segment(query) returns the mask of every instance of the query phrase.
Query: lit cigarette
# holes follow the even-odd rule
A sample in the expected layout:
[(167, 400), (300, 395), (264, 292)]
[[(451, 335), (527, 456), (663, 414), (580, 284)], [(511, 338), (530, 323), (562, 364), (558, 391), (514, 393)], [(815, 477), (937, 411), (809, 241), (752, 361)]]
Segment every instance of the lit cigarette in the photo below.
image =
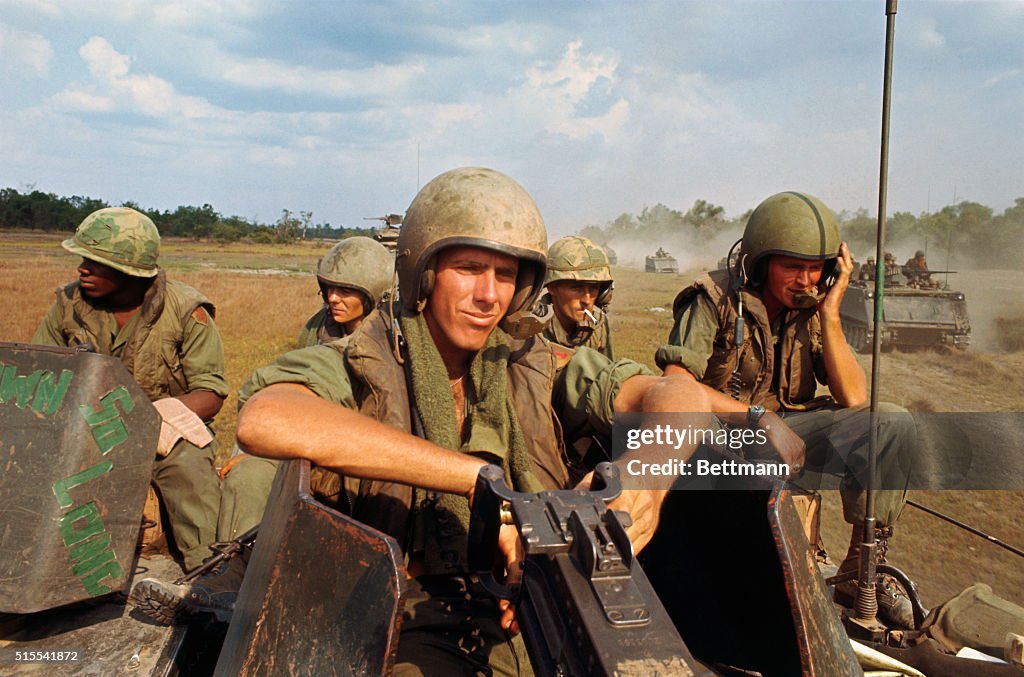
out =
[(584, 311), (583, 311), (592, 322), (596, 322), (597, 320), (594, 314), (593, 315), (589, 309), (584, 309)]

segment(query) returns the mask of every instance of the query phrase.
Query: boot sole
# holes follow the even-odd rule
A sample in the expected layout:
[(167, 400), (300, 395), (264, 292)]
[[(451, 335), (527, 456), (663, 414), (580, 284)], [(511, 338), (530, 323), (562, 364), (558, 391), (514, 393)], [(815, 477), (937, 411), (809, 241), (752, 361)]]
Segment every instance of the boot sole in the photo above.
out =
[(191, 611), (183, 600), (160, 589), (146, 582), (141, 582), (131, 592), (130, 599), (138, 610), (148, 617), (167, 625), (172, 625), (186, 620)]

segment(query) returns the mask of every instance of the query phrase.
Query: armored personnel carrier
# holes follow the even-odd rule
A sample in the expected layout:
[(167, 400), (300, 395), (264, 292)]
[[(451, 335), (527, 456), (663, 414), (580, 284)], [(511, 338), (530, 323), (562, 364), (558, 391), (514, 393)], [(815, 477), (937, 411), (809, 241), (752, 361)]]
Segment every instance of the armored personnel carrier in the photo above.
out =
[(663, 248), (659, 248), (653, 256), (647, 256), (645, 260), (645, 272), (652, 273), (670, 273), (677, 274), (679, 270), (678, 260), (666, 252)]
[(380, 217), (368, 217), (364, 220), (376, 220), (380, 221), (384, 224), (381, 228), (377, 229), (373, 236), (376, 240), (385, 246), (390, 252), (395, 253), (397, 250), (397, 243), (403, 216), (397, 214), (390, 214)]
[[(887, 348), (924, 348), (941, 346), (966, 349), (970, 341), (970, 324), (964, 293), (946, 288), (925, 288), (893, 283), (887, 278), (883, 300), (882, 347)], [(843, 329), (849, 343), (858, 352), (869, 352), (873, 341), (872, 322), (874, 314), (874, 282), (861, 280), (851, 282), (843, 298), (840, 310)]]

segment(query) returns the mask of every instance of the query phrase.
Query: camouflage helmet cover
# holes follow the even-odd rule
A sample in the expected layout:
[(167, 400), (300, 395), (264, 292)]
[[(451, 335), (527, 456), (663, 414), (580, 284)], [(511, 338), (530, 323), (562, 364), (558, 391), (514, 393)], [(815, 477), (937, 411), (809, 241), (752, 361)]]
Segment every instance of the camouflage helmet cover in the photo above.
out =
[(611, 284), (613, 280), (610, 270), (608, 257), (606, 251), (587, 238), (579, 236), (569, 236), (560, 239), (553, 243), (548, 251), (545, 285), (561, 280), (588, 281), (601, 283), (602, 290)]
[(159, 231), (149, 217), (129, 207), (112, 207), (98, 210), (87, 216), (77, 228), (73, 237), (62, 242), (62, 247), (70, 252), (106, 265), (130, 276), (143, 277), (153, 277), (157, 275), (160, 243)]
[(318, 263), (317, 278), (322, 290), (327, 286), (338, 286), (353, 289), (362, 293), (368, 297), (369, 303), (366, 309), (367, 313), (375, 307), (390, 286), (394, 267), (394, 258), (385, 246), (369, 237), (356, 236), (344, 239), (334, 245)]
[(831, 210), (820, 200), (805, 193), (787, 191), (771, 196), (759, 204), (751, 214), (747, 222), (741, 244), (739, 258), (741, 267), (752, 282), (757, 283), (764, 272), (758, 265), (770, 255), (777, 254), (804, 259), (826, 261), (826, 268), (823, 272), (822, 279), (827, 278), (835, 264), (841, 242), (837, 222)]
[(420, 190), (407, 210), (397, 243), (398, 255), (396, 263), (399, 281), (399, 296), (404, 307), (415, 312), (422, 311), (433, 287), (436, 256), (441, 250), (456, 246), (474, 246), (517, 257), (519, 264), (516, 290), (506, 314), (529, 308), (543, 285), (547, 247), (546, 227), (537, 206), (523, 187), (506, 175), (488, 168), (465, 167), (446, 172), (433, 179)]

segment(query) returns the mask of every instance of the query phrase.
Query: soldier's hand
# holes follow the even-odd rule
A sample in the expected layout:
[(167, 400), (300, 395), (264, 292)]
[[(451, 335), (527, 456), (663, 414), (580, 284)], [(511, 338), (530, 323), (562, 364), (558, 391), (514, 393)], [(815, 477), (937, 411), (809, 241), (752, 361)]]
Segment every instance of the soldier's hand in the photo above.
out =
[(806, 446), (803, 440), (787, 426), (778, 414), (768, 410), (761, 419), (759, 425), (765, 432), (769, 443), (779, 455), (782, 461), (788, 465), (792, 475), (799, 475), (804, 468), (806, 455)]
[(651, 540), (659, 524), (661, 506), (667, 493), (665, 490), (644, 489), (646, 490), (623, 490), (619, 496), (608, 504), (610, 508), (629, 513), (633, 523), (625, 530), (633, 545), (635, 553), (639, 553)]
[(829, 289), (825, 297), (819, 305), (819, 310), (826, 316), (833, 313), (837, 318), (841, 301), (849, 284), (854, 267), (852, 255), (846, 242), (841, 242), (836, 263), (836, 280)]
[[(520, 585), (523, 573), (524, 553), (518, 530), (515, 525), (502, 525), (499, 532), (498, 545), (504, 559), (506, 572), (505, 585), (510, 587)], [(513, 636), (519, 633), (519, 627), (515, 615), (515, 604), (510, 600), (501, 599), (498, 603), (501, 614), (499, 621), (501, 627), (507, 631)]]
[[(639, 553), (653, 537), (659, 522), (661, 506), (667, 494), (667, 490), (651, 489), (640, 489), (638, 490), (623, 490), (617, 498), (608, 503), (608, 507), (614, 510), (626, 512), (630, 515), (632, 522), (626, 531), (633, 545), (635, 553)], [(593, 475), (592, 470), (574, 488), (589, 491)]]

